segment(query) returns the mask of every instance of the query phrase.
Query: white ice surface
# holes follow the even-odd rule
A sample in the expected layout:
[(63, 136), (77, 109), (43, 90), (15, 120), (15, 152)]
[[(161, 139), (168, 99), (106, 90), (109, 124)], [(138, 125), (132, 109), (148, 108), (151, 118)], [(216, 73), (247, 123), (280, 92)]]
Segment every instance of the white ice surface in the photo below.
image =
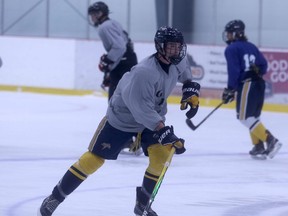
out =
[[(176, 134), (186, 140), (187, 153), (175, 156), (152, 206), (159, 216), (288, 216), (288, 210), (288, 113), (262, 112), (262, 120), (266, 127), (278, 138), (282, 141), (283, 147), (273, 160), (260, 161), (252, 160), (247, 153), (251, 148), (248, 130), (236, 120), (234, 110), (220, 108), (202, 125), (195, 131), (190, 130), (186, 125), (184, 112), (180, 111), (178, 105), (169, 105), (169, 112), (167, 116), (167, 124), (173, 124)], [(48, 195), (66, 171), (86, 149), (100, 120), (106, 112), (107, 99), (94, 96), (60, 96), (24, 93), (0, 92), (0, 216), (34, 216), (44, 197)], [(107, 161), (99, 171), (92, 175), (63, 202), (55, 212), (54, 216), (123, 216), (132, 215), (135, 201), (135, 187), (141, 184), (144, 172), (147, 165), (147, 159), (144, 155), (139, 157), (133, 156), (121, 155), (117, 161)], [(197, 125), (213, 108), (201, 107), (193, 122)]]

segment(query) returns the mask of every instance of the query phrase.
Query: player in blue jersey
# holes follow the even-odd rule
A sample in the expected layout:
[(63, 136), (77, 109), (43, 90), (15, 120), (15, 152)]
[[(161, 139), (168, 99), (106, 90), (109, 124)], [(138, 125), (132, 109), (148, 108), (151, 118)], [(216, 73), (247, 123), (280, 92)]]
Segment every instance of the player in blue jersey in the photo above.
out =
[[(76, 189), (87, 177), (95, 172), (104, 164), (105, 160), (116, 160), (123, 146), (129, 140), (131, 136), (141, 133), (141, 145), (145, 155), (149, 157), (149, 164), (144, 174), (141, 186), (136, 187), (136, 204), (134, 208), (134, 213), (138, 216), (142, 215), (171, 150), (174, 145), (177, 154), (185, 153), (184, 140), (177, 137), (174, 133), (173, 127), (165, 125), (165, 121), (167, 110), (167, 98), (175, 87), (177, 82), (183, 83), (182, 90), (183, 94), (180, 109), (183, 110), (189, 109), (185, 116), (192, 118), (197, 112), (199, 105), (198, 96), (199, 98), (200, 85), (192, 80), (192, 75), (188, 61), (186, 57), (186, 45), (182, 33), (177, 29), (170, 27), (160, 27), (156, 33), (154, 39), (156, 49), (156, 53), (149, 56), (131, 69), (131, 71), (124, 74), (110, 100), (106, 115), (100, 123), (91, 141), (87, 151), (70, 167), (59, 182), (54, 188), (51, 195), (46, 198), (43, 202), (38, 213), (39, 216), (50, 216), (64, 199)], [(146, 216), (157, 216), (156, 212), (150, 208)], [(112, 172), (110, 178), (115, 178)], [(97, 205), (97, 196), (94, 204)]]
[(229, 103), (234, 100), (235, 94), (237, 91), (236, 104), (237, 117), (240, 122), (246, 126), (249, 130), (253, 145), (253, 149), (249, 152), (252, 157), (258, 159), (266, 159), (266, 157), (273, 158), (278, 152), (282, 145), (263, 124), (260, 119), (262, 108), (264, 103), (265, 83), (263, 76), (267, 71), (267, 62), (263, 55), (255, 45), (249, 42), (245, 34), (245, 24), (240, 20), (231, 20), (225, 27), (223, 34), (223, 39), (228, 45), (225, 50), (225, 57), (227, 62), (228, 78), (227, 88), (225, 88), (222, 97), (223, 103)]

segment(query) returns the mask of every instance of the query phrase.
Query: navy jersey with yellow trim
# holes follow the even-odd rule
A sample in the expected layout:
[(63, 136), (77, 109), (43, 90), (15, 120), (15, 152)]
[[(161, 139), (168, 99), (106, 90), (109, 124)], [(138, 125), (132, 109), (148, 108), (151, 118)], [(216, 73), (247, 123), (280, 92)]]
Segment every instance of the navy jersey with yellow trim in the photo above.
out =
[(254, 64), (258, 67), (259, 71), (259, 75), (261, 76), (265, 74), (267, 70), (267, 61), (263, 55), (260, 51), (253, 43), (246, 41), (235, 41), (226, 47), (225, 52), (225, 56), (227, 64), (228, 78), (227, 86), (229, 89), (233, 89), (237, 90), (238, 86), (243, 80), (247, 78), (247, 73), (251, 73), (250, 66)]

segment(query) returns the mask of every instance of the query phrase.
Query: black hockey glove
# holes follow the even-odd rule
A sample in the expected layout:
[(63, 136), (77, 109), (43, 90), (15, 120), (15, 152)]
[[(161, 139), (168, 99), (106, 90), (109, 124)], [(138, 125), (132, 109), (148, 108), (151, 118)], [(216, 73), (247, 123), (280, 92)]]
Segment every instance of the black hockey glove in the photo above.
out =
[(224, 88), (224, 90), (222, 96), (222, 101), (225, 103), (223, 104), (227, 104), (233, 101), (235, 97), (235, 90), (227, 88)]
[(249, 68), (249, 69), (251, 73), (251, 79), (253, 80), (257, 80), (264, 79), (262, 78), (263, 74), (261, 74), (260, 68), (254, 64), (251, 64)]
[(254, 64), (251, 64), (249, 68), (250, 70), (251, 71), (257, 74), (260, 74), (260, 68)]
[(103, 82), (102, 80), (101, 88), (105, 90), (105, 87), (109, 87), (110, 85), (110, 73), (104, 73)]
[(185, 140), (177, 137), (174, 133), (174, 131), (173, 126), (169, 127), (170, 126), (166, 126), (162, 128), (154, 134), (154, 138), (156, 138), (160, 144), (165, 145), (166, 145), (170, 144), (174, 146), (176, 150), (176, 154), (181, 154), (185, 152), (186, 150), (184, 146), (184, 144)]
[(201, 88), (199, 83), (190, 81), (192, 82), (187, 82), (183, 84), (182, 91), (182, 96), (180, 109), (182, 110), (186, 110), (189, 104), (190, 108), (188, 112), (186, 112), (186, 114), (187, 118), (190, 119), (195, 116), (198, 110), (199, 106), (199, 100), (200, 88)]
[(99, 70), (105, 73), (110, 72), (110, 70), (109, 66), (114, 63), (114, 62), (109, 59), (106, 54), (105, 54), (101, 56), (100, 61), (98, 66)]

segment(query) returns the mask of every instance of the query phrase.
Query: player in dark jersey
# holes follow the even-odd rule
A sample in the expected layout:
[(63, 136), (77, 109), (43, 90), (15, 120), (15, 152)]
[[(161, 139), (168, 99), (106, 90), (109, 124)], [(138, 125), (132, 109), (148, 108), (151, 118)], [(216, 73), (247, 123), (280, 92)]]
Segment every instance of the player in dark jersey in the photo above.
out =
[(273, 158), (278, 152), (282, 145), (272, 134), (271, 132), (266, 129), (260, 118), (261, 113), (264, 102), (265, 86), (265, 82), (262, 77), (267, 71), (267, 62), (263, 55), (255, 45), (249, 42), (245, 34), (245, 24), (240, 20), (231, 20), (225, 27), (223, 34), (223, 39), (228, 45), (225, 50), (225, 57), (227, 62), (228, 78), (227, 88), (225, 88), (222, 97), (224, 103), (228, 103), (234, 100), (235, 91), (237, 92), (236, 105), (237, 117), (249, 130), (253, 145), (254, 146), (250, 152), (251, 157), (258, 159), (266, 159), (266, 157)]
[(98, 33), (100, 38), (107, 53), (102, 55), (100, 59), (99, 66), (99, 70), (103, 72), (104, 76), (102, 84), (102, 88), (109, 87), (108, 94), (108, 99), (110, 99), (113, 94), (120, 79), (122, 78), (123, 74), (130, 70), (133, 66), (137, 64), (137, 58), (136, 54), (134, 50), (133, 44), (127, 33), (118, 22), (109, 18), (109, 8), (104, 2), (98, 1), (91, 5), (88, 9), (88, 13), (94, 26), (98, 27)]
[[(149, 156), (149, 163), (144, 175), (141, 186), (136, 187), (136, 204), (134, 208), (134, 213), (138, 216), (142, 215), (170, 152), (171, 148), (174, 146), (177, 154), (185, 153), (184, 140), (177, 137), (174, 133), (173, 127), (165, 125), (165, 121), (167, 110), (167, 99), (178, 82), (183, 83), (182, 90), (183, 94), (180, 109), (185, 110), (189, 107), (189, 111), (185, 113), (188, 118), (192, 118), (197, 112), (199, 105), (198, 96), (199, 98), (200, 85), (192, 80), (192, 75), (186, 55), (186, 45), (182, 33), (175, 28), (167, 27), (160, 27), (156, 33), (154, 39), (157, 52), (148, 57), (132, 68), (130, 72), (125, 73), (117, 86), (116, 90), (110, 100), (106, 115), (100, 123), (91, 141), (87, 151), (70, 167), (59, 182), (54, 188), (51, 195), (46, 198), (43, 202), (38, 213), (39, 216), (51, 216), (59, 204), (70, 194), (90, 175), (98, 170), (106, 160), (116, 160), (123, 146), (131, 136), (141, 132), (141, 145), (146, 156)], [(157, 216), (157, 214), (150, 208), (146, 216)], [(113, 179), (113, 172), (111, 176)]]

